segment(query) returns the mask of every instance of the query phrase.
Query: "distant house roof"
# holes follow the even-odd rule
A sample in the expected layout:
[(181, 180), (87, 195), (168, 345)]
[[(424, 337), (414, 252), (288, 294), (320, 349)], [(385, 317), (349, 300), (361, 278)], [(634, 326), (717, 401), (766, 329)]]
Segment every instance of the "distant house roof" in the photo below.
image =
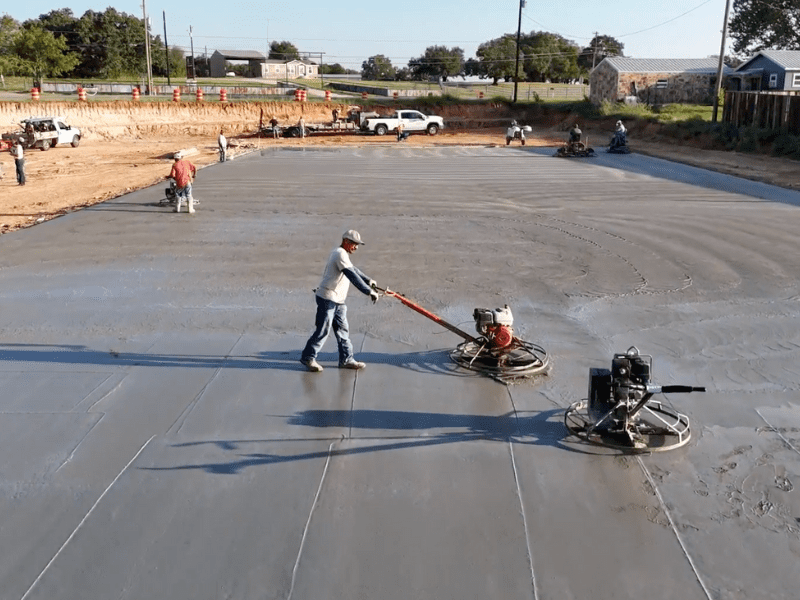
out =
[(257, 60), (262, 61), (266, 60), (266, 56), (258, 51), (240, 50), (216, 50), (216, 52), (222, 55), (227, 60)]
[(737, 71), (742, 71), (747, 70), (749, 64), (753, 62), (761, 56), (765, 57), (780, 67), (787, 69), (800, 69), (800, 51), (774, 50), (762, 50), (754, 56), (738, 67)]
[[(644, 73), (716, 73), (718, 68), (718, 58), (690, 59), (656, 59), (613, 57), (607, 57), (603, 60), (619, 72)], [(724, 66), (724, 73), (728, 74), (733, 71), (730, 67)]]
[(305, 59), (292, 59), (288, 61), (279, 59), (266, 59), (266, 62), (271, 64), (300, 63), (308, 65), (315, 65), (318, 63)]

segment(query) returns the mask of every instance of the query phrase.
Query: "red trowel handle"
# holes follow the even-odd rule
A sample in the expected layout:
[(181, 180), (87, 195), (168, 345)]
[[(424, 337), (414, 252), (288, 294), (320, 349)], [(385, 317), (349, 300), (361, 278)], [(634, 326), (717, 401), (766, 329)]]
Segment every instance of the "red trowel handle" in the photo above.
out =
[(387, 296), (393, 297), (397, 299), (406, 306), (419, 313), (470, 342), (480, 343), (476, 338), (465, 332), (424, 308), (402, 295), (387, 288), (385, 289), (374, 286), (375, 290)]

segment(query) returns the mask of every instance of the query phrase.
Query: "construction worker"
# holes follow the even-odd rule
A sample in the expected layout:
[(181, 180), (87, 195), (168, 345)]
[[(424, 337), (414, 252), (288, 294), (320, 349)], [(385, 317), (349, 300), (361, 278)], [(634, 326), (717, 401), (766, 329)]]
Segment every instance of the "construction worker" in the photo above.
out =
[(374, 288), (376, 283), (352, 264), (350, 257), (363, 242), (359, 233), (353, 229), (343, 233), (341, 245), (333, 250), (326, 265), (320, 285), (315, 291), (315, 296), (317, 307), (314, 332), (309, 339), (301, 355), (301, 362), (310, 372), (321, 372), (323, 369), (316, 359), (332, 328), (337, 340), (339, 356), (339, 368), (358, 370), (365, 368), (365, 364), (354, 359), (352, 343), (349, 338), (349, 327), (346, 314), (347, 310), (345, 303), (351, 281), (359, 291), (371, 297), (373, 303), (377, 301), (378, 295)]
[(403, 141), (409, 137), (409, 132), (404, 132), (404, 126), (402, 122), (399, 122), (396, 128), (397, 136), (397, 141), (399, 142)]
[(270, 120), (270, 124), (272, 128), (273, 138), (278, 139), (280, 136), (281, 130), (280, 132), (279, 121), (274, 117)]
[(196, 175), (196, 167), (191, 163), (183, 158), (181, 152), (174, 153), (174, 162), (169, 177), (174, 179), (177, 187), (176, 194), (177, 200), (174, 212), (179, 213), (185, 197), (187, 201), (188, 214), (195, 214), (194, 201), (192, 194), (192, 183), (193, 179)]
[(12, 151), (15, 160), (16, 174), (18, 185), (24, 186), (26, 182), (25, 173), (24, 169), (25, 165), (24, 152), (21, 140), (18, 140)]
[(581, 142), (582, 132), (576, 123), (570, 131), (569, 134), (569, 143), (572, 144)]
[(300, 130), (301, 138), (305, 138), (306, 134), (305, 121), (303, 116), (301, 116), (298, 121), (297, 126)]
[(227, 141), (224, 135), (224, 130), (220, 128), (220, 132), (218, 137), (219, 155), (219, 161), (224, 163), (227, 159)]

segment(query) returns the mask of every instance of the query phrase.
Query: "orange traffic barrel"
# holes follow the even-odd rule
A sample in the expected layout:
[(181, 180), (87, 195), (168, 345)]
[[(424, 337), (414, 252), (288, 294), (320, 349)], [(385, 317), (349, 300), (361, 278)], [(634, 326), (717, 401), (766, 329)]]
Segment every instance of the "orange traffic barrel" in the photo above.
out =
[(302, 91), (302, 101), (305, 102), (307, 101), (307, 91), (308, 90), (304, 89)]
[(478, 93), (478, 97), (479, 99), (483, 99), (484, 97), (484, 93), (483, 91), (479, 91)]
[(79, 87), (77, 91), (78, 93), (78, 97), (79, 101), (87, 101), (87, 93), (85, 89), (81, 87)]
[(175, 102), (179, 102), (181, 98), (181, 95), (180, 88), (177, 87), (173, 89), (173, 94), (172, 101)]
[(39, 88), (34, 87), (32, 88), (31, 89), (31, 100), (36, 101), (40, 100), (40, 92)]
[(196, 101), (201, 103), (204, 99), (204, 93), (202, 89), (198, 88), (196, 91)]
[(394, 91), (393, 94), (393, 100), (397, 101), (399, 95), (397, 91)]
[(368, 96), (368, 93), (366, 92), (362, 92), (362, 100), (366, 100)]
[(302, 97), (302, 91), (300, 88), (296, 88), (294, 92), (294, 101), (299, 102), (301, 101)]
[(325, 100), (326, 102), (330, 102), (331, 100), (331, 94), (330, 90), (326, 90), (325, 93)]
[(227, 102), (227, 90), (223, 88), (221, 89), (220, 90), (220, 102)]
[(140, 99), (140, 89), (137, 87), (133, 87), (132, 90), (132, 100), (137, 101)]

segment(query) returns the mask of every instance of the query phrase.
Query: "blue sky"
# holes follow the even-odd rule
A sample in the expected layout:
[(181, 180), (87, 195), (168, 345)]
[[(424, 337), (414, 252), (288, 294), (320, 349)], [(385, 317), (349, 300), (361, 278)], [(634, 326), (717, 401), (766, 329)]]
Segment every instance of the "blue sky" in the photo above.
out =
[[(409, 59), (423, 54), (426, 47), (433, 45), (457, 46), (463, 49), (467, 58), (472, 57), (480, 43), (517, 30), (519, 0), (403, 0), (392, 2), (353, 0), (334, 2), (319, 0), (269, 1), (229, 0), (222, 2), (206, 0), (146, 0), (153, 33), (163, 33), (162, 11), (166, 11), (169, 44), (189, 47), (189, 25), (193, 27), (195, 54), (218, 49), (265, 50), (269, 40), (289, 40), (302, 51), (324, 52), (324, 61), (359, 70), (363, 60), (372, 55), (387, 55), (395, 66), (405, 66)], [(725, 0), (527, 0), (522, 19), (522, 32), (545, 30), (555, 32), (586, 47), (596, 31), (616, 38), (624, 44), (624, 55), (641, 58), (700, 58), (719, 53)], [(118, 10), (139, 16), (142, 12), (140, 0), (76, 1), (67, 5), (77, 17), (89, 10), (103, 11), (109, 4)], [(0, 10), (21, 21), (66, 6), (57, 0), (28, 0)]]

